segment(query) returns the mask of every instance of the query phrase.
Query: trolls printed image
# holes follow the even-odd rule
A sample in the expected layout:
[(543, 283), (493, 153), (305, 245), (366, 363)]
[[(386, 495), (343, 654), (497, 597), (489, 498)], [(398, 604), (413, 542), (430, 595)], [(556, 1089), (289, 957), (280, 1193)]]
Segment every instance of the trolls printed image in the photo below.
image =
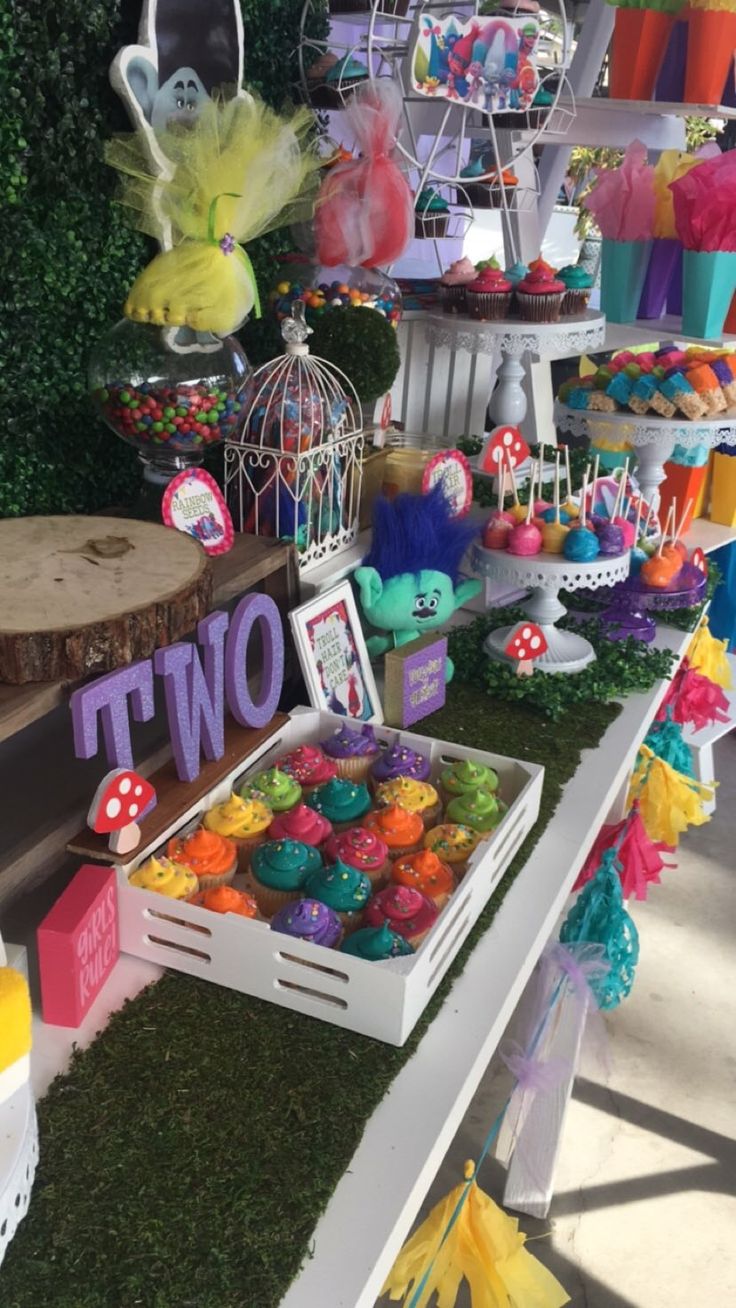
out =
[(364, 721), (371, 719), (376, 713), (363, 677), (361, 665), (345, 601), (341, 600), (306, 623), (307, 635), (319, 677), (325, 708), (335, 713)]
[(413, 84), (415, 91), (428, 96), (453, 100), (490, 113), (497, 111), (526, 111), (530, 107), (538, 86), (538, 75), (534, 55), (539, 33), (539, 24), (532, 18), (476, 18), (466, 21), (453, 16), (437, 20), (426, 16), (422, 20), (412, 59)]

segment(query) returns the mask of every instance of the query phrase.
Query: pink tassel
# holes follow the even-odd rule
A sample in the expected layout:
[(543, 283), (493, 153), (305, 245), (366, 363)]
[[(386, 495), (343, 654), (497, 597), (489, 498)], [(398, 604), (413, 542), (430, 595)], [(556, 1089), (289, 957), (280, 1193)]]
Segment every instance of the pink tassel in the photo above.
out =
[(649, 884), (660, 884), (660, 873), (666, 867), (677, 866), (663, 860), (659, 855), (674, 852), (674, 848), (662, 842), (653, 842), (647, 834), (640, 814), (638, 802), (635, 801), (626, 817), (619, 823), (605, 826), (601, 829), (573, 888), (576, 892), (592, 879), (600, 863), (603, 852), (614, 845), (618, 846), (618, 858), (622, 867), (620, 878), (624, 898), (646, 899)]
[(657, 713), (657, 720), (665, 720), (667, 708), (671, 708), (673, 720), (680, 724), (692, 724), (696, 731), (715, 722), (726, 723), (730, 722), (729, 702), (721, 687), (693, 669), (685, 661), (673, 679), (670, 688)]

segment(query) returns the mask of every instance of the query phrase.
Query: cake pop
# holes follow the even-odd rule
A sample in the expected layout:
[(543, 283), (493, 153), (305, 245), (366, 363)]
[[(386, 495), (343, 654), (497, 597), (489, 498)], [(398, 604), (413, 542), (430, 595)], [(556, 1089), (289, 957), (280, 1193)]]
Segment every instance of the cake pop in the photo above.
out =
[(579, 524), (569, 531), (564, 543), (563, 550), (564, 556), (569, 560), (575, 562), (591, 562), (599, 555), (599, 544), (595, 533), (586, 527), (586, 510), (587, 488), (589, 469), (586, 468), (582, 489)]
[(620, 527), (613, 522), (604, 522), (596, 531), (600, 554), (606, 557), (613, 557), (624, 553), (624, 535)]
[(553, 517), (550, 521), (547, 512), (544, 516), (544, 524), (542, 528), (542, 549), (544, 553), (559, 554), (563, 552), (564, 543), (569, 533), (569, 527), (561, 521), (560, 497), (559, 486), (560, 460), (559, 450), (557, 451), (555, 462), (554, 505), (552, 511)]
[(529, 488), (529, 502), (527, 508), (525, 522), (518, 522), (509, 532), (507, 547), (509, 553), (519, 556), (531, 556), (538, 553), (542, 544), (542, 533), (531, 521), (532, 511), (534, 500), (535, 474), (533, 463)]
[[(630, 559), (630, 575), (638, 575), (643, 562), (645, 562), (648, 556), (638, 543), (631, 548)], [(633, 524), (634, 532), (634, 541), (638, 541), (639, 537), (639, 531), (641, 520), (643, 501), (640, 495), (638, 502), (635, 523)]]
[(623, 535), (623, 549), (630, 549), (633, 545), (636, 538), (636, 531), (633, 523), (629, 521), (627, 514), (626, 487), (627, 489), (629, 460), (627, 456), (625, 461), (623, 473), (611, 513), (611, 523), (620, 529)]
[(513, 464), (507, 449), (505, 452), (514, 502), (510, 511), (515, 523), (523, 523), (526, 519), (526, 507), (520, 504), (518, 496), (518, 491)]
[[(558, 518), (558, 510), (554, 505), (546, 510), (542, 516), (544, 522), (549, 523), (557, 522)], [(559, 522), (565, 525), (571, 521), (571, 516), (566, 509), (559, 507)]]
[(658, 589), (662, 589), (669, 585), (681, 568), (682, 562), (678, 553), (671, 547), (665, 555), (666, 540), (674, 518), (674, 510), (671, 506), (660, 540), (660, 544), (655, 555), (644, 562), (641, 567), (641, 577), (648, 586)]
[[(688, 549), (684, 542), (680, 538), (684, 529), (684, 525), (693, 506), (694, 500), (690, 497), (686, 503), (681, 517), (677, 526), (674, 530), (674, 537), (672, 543), (673, 548), (678, 552), (683, 563), (687, 561), (688, 555)], [(673, 502), (676, 516), (676, 499)]]

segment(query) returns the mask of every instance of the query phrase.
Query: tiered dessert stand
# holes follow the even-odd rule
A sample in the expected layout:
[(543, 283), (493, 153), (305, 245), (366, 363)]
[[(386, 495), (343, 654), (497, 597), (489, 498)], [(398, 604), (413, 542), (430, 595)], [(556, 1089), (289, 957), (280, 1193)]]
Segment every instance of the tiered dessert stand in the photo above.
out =
[[(480, 577), (516, 584), (531, 591), (522, 606), (525, 612), (542, 630), (547, 643), (547, 649), (534, 666), (547, 673), (574, 673), (580, 671), (597, 658), (590, 642), (576, 633), (559, 630), (556, 624), (567, 612), (559, 597), (559, 591), (594, 590), (624, 581), (629, 575), (630, 551), (618, 556), (600, 558), (588, 563), (576, 563), (562, 557), (541, 554), (529, 557), (520, 557), (503, 550), (490, 550), (478, 545), (473, 550), (472, 567)], [(499, 628), (488, 634), (484, 647), (491, 658), (512, 663), (504, 652), (513, 625)]]

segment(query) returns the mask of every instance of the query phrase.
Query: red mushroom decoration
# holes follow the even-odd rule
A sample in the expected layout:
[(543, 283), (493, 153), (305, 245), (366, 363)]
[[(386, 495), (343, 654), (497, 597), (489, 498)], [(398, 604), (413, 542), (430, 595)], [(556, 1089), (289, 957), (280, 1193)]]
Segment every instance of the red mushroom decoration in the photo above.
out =
[(504, 651), (507, 657), (517, 661), (517, 676), (531, 676), (533, 672), (533, 661), (546, 652), (548, 647), (545, 637), (540, 627), (532, 623), (521, 623), (512, 629)]
[(115, 854), (126, 854), (135, 849), (140, 842), (141, 832), (137, 821), (152, 805), (156, 798), (155, 789), (148, 781), (130, 769), (118, 768), (109, 772), (100, 783), (90, 806), (87, 821), (92, 830), (99, 834), (110, 834), (109, 847)]
[(514, 469), (530, 457), (530, 450), (520, 431), (517, 427), (505, 425), (497, 427), (491, 432), (490, 437), (482, 456), (481, 469), (486, 472), (498, 475), (503, 467), (508, 465), (508, 461)]
[(690, 558), (690, 563), (702, 574), (707, 577), (708, 573), (708, 567), (704, 552), (701, 547), (696, 547), (693, 551)]

